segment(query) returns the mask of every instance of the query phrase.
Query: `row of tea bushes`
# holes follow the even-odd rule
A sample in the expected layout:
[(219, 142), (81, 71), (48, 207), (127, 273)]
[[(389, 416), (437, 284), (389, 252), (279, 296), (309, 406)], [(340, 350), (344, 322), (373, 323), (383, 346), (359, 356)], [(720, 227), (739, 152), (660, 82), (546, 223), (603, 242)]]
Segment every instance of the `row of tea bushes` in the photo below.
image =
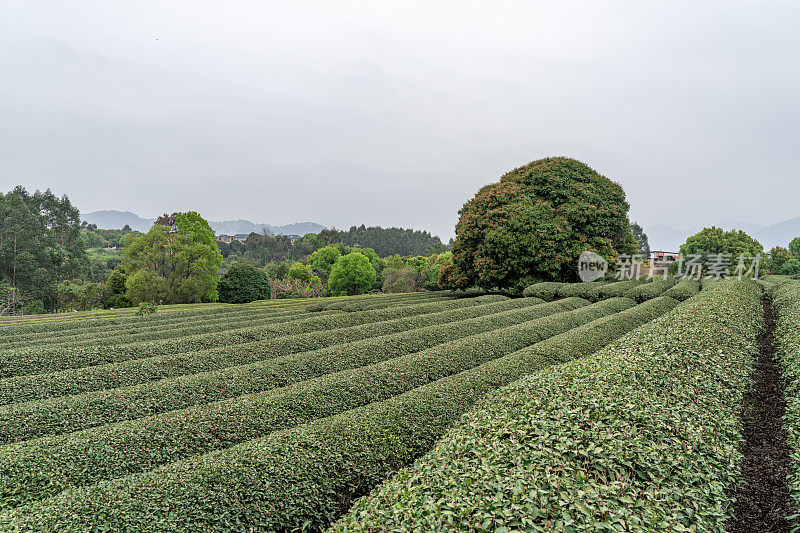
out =
[[(125, 475), (196, 454), (226, 447), (317, 418), (321, 418), (376, 401), (380, 401), (448, 375), (452, 375), (579, 324), (616, 311), (630, 304), (623, 300), (610, 300), (595, 305), (552, 314), (567, 305), (556, 302), (530, 308), (532, 320), (521, 322), (519, 317), (486, 317), (483, 326), (500, 327), (451, 341), (439, 342), (428, 348), (421, 344), (412, 346), (409, 353), (398, 352), (382, 358), (375, 354), (392, 349), (397, 341), (378, 338), (362, 346), (347, 345), (337, 352), (293, 359), (259, 369), (247, 368), (240, 374), (245, 383), (234, 378), (198, 384), (198, 400), (202, 401), (207, 390), (213, 399), (214, 385), (237, 387), (243, 395), (224, 401), (57, 437), (45, 438), (0, 448), (0, 472), (5, 480), (0, 493), (0, 501), (15, 504), (25, 497), (41, 497), (68, 487)], [(170, 398), (167, 389), (163, 400), (177, 407), (188, 400), (177, 395)], [(147, 402), (128, 399), (142, 409), (149, 412)], [(304, 365), (319, 360), (318, 370), (312, 371)], [(297, 383), (283, 389), (272, 389), (277, 383)], [(467, 323), (457, 323), (454, 328), (471, 329)], [(185, 394), (195, 393), (190, 387), (184, 387)], [(435, 331), (429, 338), (439, 341)], [(265, 392), (247, 395), (252, 390)]]
[(695, 279), (687, 278), (689, 279), (683, 279), (663, 293), (666, 296), (671, 297), (679, 301), (683, 301), (697, 294), (700, 290), (700, 283)]
[(800, 514), (800, 282), (774, 277), (766, 281), (774, 286), (772, 289), (774, 297), (773, 306), (775, 317), (775, 338), (776, 350), (782, 374), (786, 404), (786, 411), (784, 417), (784, 427), (786, 431), (792, 466), (792, 472), (790, 476), (791, 493)]
[(426, 457), (401, 472), (368, 497), (359, 501), (333, 531), (392, 531), (406, 523), (430, 531), (455, 528), (496, 531), (580, 531), (601, 528), (610, 531), (722, 531), (730, 508), (729, 496), (740, 480), (738, 451), (744, 395), (752, 383), (758, 334), (763, 330), (762, 290), (753, 282), (725, 281), (683, 303), (667, 315), (639, 329), (591, 357), (548, 369), (498, 391), (462, 420)]
[(41, 347), (4, 353), (0, 361), (0, 377), (43, 373), (147, 357), (210, 349), (214, 347), (248, 343), (282, 336), (344, 327), (436, 312), (505, 299), (501, 296), (480, 296), (482, 297), (428, 302), (408, 305), (402, 302), (392, 307), (357, 313), (316, 314), (305, 318), (301, 315), (295, 320), (278, 324), (251, 327), (214, 333), (187, 336), (161, 340), (139, 342), (117, 347), (95, 347), (63, 348), (55, 347), (46, 349)]
[[(199, 351), (133, 359), (120, 362), (41, 374), (36, 374), (0, 379), (0, 404), (18, 403), (128, 386), (190, 374), (213, 371), (228, 367), (247, 364), (295, 353), (316, 350), (378, 336), (402, 332), (433, 325), (450, 323), (482, 316), (525, 308), (542, 303), (536, 299), (506, 299), (492, 303), (485, 298), (476, 298), (453, 309), (379, 322), (373, 322), (349, 327), (283, 336), (247, 344), (245, 350), (238, 344)], [(574, 301), (565, 303), (564, 308), (574, 305)], [(581, 306), (589, 303), (585, 301), (576, 300)]]
[[(187, 528), (208, 531), (250, 530), (267, 531), (319, 530), (340, 514), (350, 499), (364, 493), (391, 472), (428, 450), (438, 437), (481, 395), (555, 362), (547, 358), (527, 357), (522, 349), (385, 400), (279, 432), (223, 450), (193, 457), (148, 472), (69, 490), (51, 498), (0, 514), (0, 525), (11, 524), (20, 529), (54, 531), (64, 527), (77, 528), (99, 526), (112, 530), (167, 531)], [(632, 309), (616, 315), (619, 321), (629, 323), (629, 330), (641, 322)], [(391, 380), (376, 379), (365, 386), (391, 387)], [(572, 336), (577, 346), (565, 348), (578, 354), (584, 338)], [(469, 349), (461, 357), (479, 357), (482, 350)], [(431, 360), (427, 372), (439, 373), (438, 364)], [(518, 342), (521, 331), (507, 337), (506, 342)], [(595, 309), (623, 300), (597, 303)], [(640, 309), (649, 316), (655, 304)], [(407, 370), (413, 372), (417, 365), (411, 365)]]
[(39, 351), (48, 351), (52, 348), (78, 350), (84, 347), (119, 347), (140, 342), (154, 341), (173, 338), (177, 336), (185, 336), (228, 331), (232, 330), (291, 321), (310, 316), (304, 311), (272, 312), (251, 311), (246, 314), (227, 315), (212, 320), (196, 319), (189, 322), (161, 324), (141, 329), (117, 332), (113, 330), (94, 332), (55, 339), (40, 339), (32, 338), (26, 341), (18, 341), (4, 344), (0, 350), (0, 358), (9, 353), (21, 352), (32, 353)]
[(648, 283), (636, 286), (626, 291), (623, 295), (625, 297), (630, 298), (640, 303), (650, 299), (658, 297), (674, 286), (677, 280), (674, 278), (669, 278), (665, 279), (655, 279)]
[[(5, 443), (79, 430), (105, 424), (132, 419), (269, 389), (302, 380), (302, 376), (313, 377), (311, 368), (324, 369), (326, 365), (312, 362), (302, 353), (308, 353), (312, 357), (331, 357), (330, 365), (344, 358), (353, 350), (355, 361), (361, 346), (341, 343), (323, 351), (301, 352), (295, 357), (270, 358), (260, 362), (120, 388), (3, 406), (0, 410), (0, 439)], [(412, 350), (417, 343), (423, 343), (425, 338), (434, 343), (442, 337), (449, 335), (455, 338), (528, 321), (568, 309), (583, 307), (587, 303), (579, 298), (545, 305), (536, 306), (455, 322), (449, 320), (431, 330), (411, 329), (410, 334), (389, 336), (371, 335), (365, 339), (383, 339), (386, 343), (368, 344), (366, 350), (374, 346), (379, 350), (371, 357), (390, 357), (391, 351)], [(375, 325), (364, 325), (361, 329), (376, 329)], [(424, 324), (417, 324), (418, 328), (424, 328)]]

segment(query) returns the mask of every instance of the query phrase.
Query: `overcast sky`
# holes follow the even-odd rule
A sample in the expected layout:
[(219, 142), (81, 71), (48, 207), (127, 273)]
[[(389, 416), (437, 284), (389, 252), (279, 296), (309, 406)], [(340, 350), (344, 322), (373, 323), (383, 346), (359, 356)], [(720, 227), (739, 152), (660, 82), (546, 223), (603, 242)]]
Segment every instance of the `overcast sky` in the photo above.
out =
[(166, 211), (195, 209), (211, 220), (243, 218), (276, 225), (309, 220), (342, 228), (356, 224), (413, 227), (451, 238), (459, 209), (479, 188), (515, 167), (548, 155), (571, 155), (625, 186), (632, 217), (646, 226), (660, 224), (682, 227), (738, 220), (767, 224), (799, 215), (800, 179), (800, 1), (582, 2), (439, 2), (141, 1), (52, 2), (2, 0), (0, 10), (0, 191), (18, 184), (68, 195), (83, 212), (105, 209), (129, 210), (147, 218)]

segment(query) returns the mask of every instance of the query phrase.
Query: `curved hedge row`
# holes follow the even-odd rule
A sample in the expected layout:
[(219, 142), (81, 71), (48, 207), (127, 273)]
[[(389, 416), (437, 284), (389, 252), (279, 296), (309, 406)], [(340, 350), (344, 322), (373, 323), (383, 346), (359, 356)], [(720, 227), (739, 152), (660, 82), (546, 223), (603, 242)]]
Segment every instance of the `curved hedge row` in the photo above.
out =
[(103, 347), (110, 349), (137, 343), (155, 341), (183, 336), (206, 334), (291, 321), (305, 318), (310, 315), (304, 311), (291, 311), (278, 313), (271, 312), (229, 316), (215, 320), (196, 320), (190, 323), (170, 324), (154, 326), (143, 330), (117, 333), (113, 330), (59, 339), (46, 339), (38, 343), (34, 338), (29, 342), (10, 343), (0, 348), (0, 358), (7, 354), (20, 352), (33, 353), (37, 351), (47, 351), (54, 347), (63, 350), (78, 350), (84, 347)]
[(557, 295), (559, 298), (574, 297), (579, 297), (587, 299), (589, 298), (589, 291), (597, 287), (611, 283), (613, 281), (603, 280), (599, 281), (578, 283), (569, 283), (565, 284), (557, 290)]
[(680, 301), (683, 301), (697, 294), (700, 290), (700, 283), (694, 279), (682, 279), (673, 286), (663, 293), (664, 296), (668, 296)]
[(121, 344), (129, 341), (137, 335), (161, 331), (184, 331), (199, 326), (208, 326), (235, 322), (236, 320), (249, 321), (266, 318), (276, 318), (308, 314), (305, 310), (301, 309), (284, 310), (280, 309), (263, 309), (243, 308), (238, 311), (224, 314), (212, 315), (210, 317), (198, 316), (187, 318), (172, 319), (165, 315), (163, 321), (151, 322), (144, 324), (129, 324), (125, 326), (117, 326), (112, 323), (106, 326), (84, 332), (79, 330), (71, 330), (67, 332), (57, 333), (53, 332), (27, 335), (20, 339), (3, 342), (2, 352), (41, 345), (75, 345), (83, 341), (99, 339), (105, 342), (115, 342)]
[[(389, 473), (425, 452), (458, 416), (483, 394), (554, 362), (546, 359), (525, 357), (520, 350), (385, 400), (240, 444), (231, 448), (189, 458), (148, 472), (65, 491), (49, 499), (12, 510), (0, 515), (0, 524), (24, 530), (55, 531), (64, 527), (103, 527), (114, 530), (167, 531), (187, 528), (207, 531), (254, 530), (318, 530), (342, 512), (348, 501), (376, 484)], [(620, 321), (630, 320), (632, 315), (616, 315)], [(439, 373), (438, 366), (432, 363), (430, 370)], [(576, 340), (578, 350), (583, 340)], [(381, 386), (392, 385), (381, 380)]]
[(394, 302), (401, 301), (414, 302), (423, 300), (447, 298), (454, 298), (457, 296), (451, 291), (436, 291), (434, 292), (424, 292), (372, 295), (326, 298), (308, 307), (308, 311), (321, 311), (326, 310), (331, 311), (336, 310), (341, 311), (346, 307), (352, 305), (382, 305), (387, 302)]
[(422, 318), (416, 319), (416, 328), (403, 334), (374, 337), (376, 327), (370, 324), (364, 341), (286, 356), (209, 372), (188, 375), (116, 389), (98, 391), (40, 401), (7, 405), (0, 408), (0, 442), (7, 443), (53, 434), (75, 431), (99, 425), (132, 419), (273, 388), (314, 377), (339, 364), (346, 369), (347, 361), (372, 360), (378, 361), (391, 357), (394, 350), (399, 356), (427, 343), (444, 342), (449, 335), (454, 339), (471, 334), (516, 324), (562, 311), (584, 306), (588, 303), (578, 298), (562, 303), (528, 307), (489, 315), (488, 309), (473, 308), (475, 318), (453, 322), (455, 315), (436, 317), (443, 321), (441, 326), (425, 326)]
[(594, 352), (636, 327), (649, 322), (671, 310), (679, 304), (677, 300), (663, 296), (652, 299), (614, 315), (598, 319), (562, 334), (536, 344), (524, 350), (524, 357), (541, 357), (557, 362), (565, 362)]
[(546, 301), (551, 301), (558, 298), (558, 290), (563, 286), (569, 284), (560, 282), (541, 282), (528, 286), (523, 291), (523, 297), (534, 297), (542, 299)]
[(64, 333), (72, 331), (88, 331), (95, 328), (105, 327), (111, 324), (122, 326), (133, 324), (139, 325), (157, 322), (163, 320), (167, 317), (171, 319), (176, 318), (186, 319), (195, 316), (211, 316), (222, 315), (240, 310), (242, 306), (229, 304), (223, 304), (216, 307), (203, 307), (172, 311), (168, 313), (157, 313), (153, 315), (114, 317), (101, 319), (65, 321), (57, 320), (44, 323), (31, 323), (9, 324), (0, 326), (0, 338), (6, 339), (18, 336), (26, 336), (44, 333)]
[(666, 291), (674, 286), (677, 280), (674, 278), (669, 278), (665, 279), (654, 279), (653, 281), (639, 285), (630, 289), (623, 293), (623, 296), (630, 298), (640, 303), (650, 299), (655, 298), (661, 295)]
[(239, 345), (286, 335), (331, 329), (436, 312), (484, 303), (492, 300), (481, 296), (481, 300), (470, 298), (429, 302), (411, 305), (403, 305), (358, 313), (316, 315), (278, 324), (252, 327), (217, 333), (195, 335), (166, 340), (142, 342), (118, 347), (82, 347), (78, 349), (62, 348), (23, 350), (6, 353), (0, 361), (0, 377), (11, 377), (19, 375), (43, 373), (140, 358), (202, 350), (220, 346)]
[(770, 278), (767, 282), (774, 285), (772, 289), (774, 296), (773, 307), (775, 315), (775, 341), (777, 354), (783, 379), (783, 388), (786, 400), (786, 409), (783, 425), (787, 434), (787, 440), (791, 453), (792, 472), (789, 477), (791, 493), (800, 514), (800, 283), (791, 280)]
[(358, 502), (333, 531), (389, 530), (412, 523), (421, 530), (443, 530), (456, 524), (463, 529), (513, 530), (592, 530), (602, 524), (613, 531), (722, 531), (730, 505), (727, 493), (739, 482), (739, 428), (744, 396), (752, 381), (758, 335), (764, 326), (760, 290), (753, 282), (727, 282), (684, 303), (669, 314), (632, 333), (593, 356), (538, 373), (498, 391), (467, 416), (426, 457), (401, 472), (368, 497)]
[(252, 363), (289, 354), (314, 350), (382, 335), (386, 335), (438, 324), (443, 324), (531, 306), (544, 302), (540, 300), (504, 300), (493, 303), (482, 303), (490, 300), (477, 298), (472, 301), (475, 305), (460, 304), (454, 309), (386, 321), (295, 335), (287, 335), (266, 340), (249, 343), (244, 351), (240, 345), (225, 346), (202, 351), (135, 359), (114, 363), (60, 371), (44, 374), (32, 374), (0, 379), (0, 405), (43, 400), (48, 398), (122, 387), (190, 374), (213, 371), (228, 367)]
[[(545, 317), (526, 321), (486, 317), (483, 332), (445, 342), (432, 331), (430, 337), (437, 343), (426, 349), (420, 342), (420, 350), (380, 356), (375, 353), (390, 350), (393, 343), (385, 341), (357, 346), (349, 345), (332, 354), (309, 354), (260, 369), (248, 369), (239, 375), (250, 382), (241, 386), (236, 376), (230, 376), (227, 383), (247, 389), (269, 389), (280, 384), (299, 382), (290, 387), (239, 396), (233, 399), (58, 437), (51, 437), (0, 448), (0, 473), (5, 481), (0, 490), (0, 508), (12, 506), (24, 498), (41, 498), (70, 487), (126, 475), (192, 455), (230, 446), (281, 429), (331, 415), (369, 403), (383, 400), (442, 377), (457, 373), (596, 317), (606, 315), (631, 304), (625, 301), (610, 301), (553, 314), (561, 308), (585, 304), (579, 300), (568, 304), (556, 302), (530, 308)], [(488, 325), (499, 325), (502, 329), (484, 330)], [(315, 361), (319, 364), (315, 370), (306, 369)], [(204, 385), (203, 389), (214, 390), (213, 386)], [(502, 327), (504, 321), (514, 325)]]
[[(315, 304), (300, 300), (284, 301), (278, 306), (274, 305), (275, 299), (241, 304), (217, 304), (213, 307), (206, 303), (194, 308), (187, 304), (186, 309), (171, 309), (167, 312), (160, 312), (152, 315), (138, 316), (129, 315), (95, 319), (87, 319), (66, 321), (62, 320), (53, 320), (48, 322), (9, 324), (0, 324), (0, 339), (6, 340), (23, 339), (38, 335), (69, 335), (116, 328), (139, 327), (163, 323), (174, 320), (185, 321), (195, 318), (204, 318), (228, 315), (232, 316), (237, 313), (257, 311), (302, 311)], [(351, 300), (368, 297), (375, 302), (391, 299), (398, 302), (404, 300), (396, 295), (370, 295), (362, 296), (327, 297), (318, 299), (330, 303), (334, 301)], [(443, 298), (453, 298), (462, 296), (450, 291), (437, 291), (436, 294)]]
[[(193, 334), (193, 328), (200, 332), (204, 329), (215, 330), (226, 325), (230, 330), (230, 324), (241, 323), (240, 329), (265, 318), (272, 317), (297, 316), (308, 312), (304, 307), (280, 308), (260, 308), (238, 305), (225, 314), (215, 314), (208, 317), (202, 315), (174, 318), (172, 313), (161, 315), (159, 320), (138, 324), (134, 322), (123, 325), (116, 324), (112, 321), (101, 326), (85, 329), (74, 329), (63, 332), (51, 332), (39, 334), (29, 334), (16, 340), (10, 340), (3, 344), (2, 351), (42, 344), (56, 344), (60, 346), (77, 346), (83, 344), (91, 344), (97, 341), (104, 344), (118, 344), (129, 343), (148, 339), (145, 335), (150, 333), (175, 331), (176, 328), (183, 328), (178, 332), (183, 335)], [(454, 298), (435, 298), (416, 299), (408, 302), (404, 299), (386, 297), (381, 305), (385, 307), (415, 304), (430, 301), (441, 301)], [(103, 334), (113, 334), (104, 338)], [(159, 338), (153, 334), (152, 339)]]
[(648, 280), (626, 280), (624, 281), (617, 281), (613, 283), (603, 284), (592, 289), (587, 292), (588, 299), (592, 301), (598, 301), (613, 297), (619, 297), (624, 295), (629, 290), (649, 282)]

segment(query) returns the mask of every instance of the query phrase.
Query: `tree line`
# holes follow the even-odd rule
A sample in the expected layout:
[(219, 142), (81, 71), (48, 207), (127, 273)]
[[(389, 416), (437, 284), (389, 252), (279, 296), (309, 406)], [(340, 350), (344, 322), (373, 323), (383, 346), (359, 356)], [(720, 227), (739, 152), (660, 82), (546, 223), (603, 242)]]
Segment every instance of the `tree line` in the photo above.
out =
[[(105, 229), (80, 221), (80, 213), (67, 196), (57, 197), (49, 190), (30, 193), (20, 186), (5, 194), (0, 193), (0, 314), (31, 314), (47, 312), (130, 306), (145, 302), (168, 303), (199, 302), (242, 298), (232, 294), (233, 278), (242, 272), (255, 281), (257, 294), (278, 297), (319, 296), (332, 293), (328, 286), (331, 270), (312, 266), (312, 255), (324, 249), (321, 255), (337, 253), (341, 258), (355, 253), (366, 258), (375, 276), (355, 257), (341, 263), (352, 266), (338, 269), (333, 278), (335, 291), (343, 293), (373, 290), (437, 289), (438, 267), (445, 261), (447, 246), (427, 232), (407, 229), (354, 226), (347, 231), (328, 229), (296, 239), (280, 235), (250, 234), (245, 242), (221, 243), (203, 218), (195, 212), (164, 214), (147, 233), (133, 231), (127, 226), (121, 229)], [(346, 284), (345, 278), (360, 272), (361, 282)]]

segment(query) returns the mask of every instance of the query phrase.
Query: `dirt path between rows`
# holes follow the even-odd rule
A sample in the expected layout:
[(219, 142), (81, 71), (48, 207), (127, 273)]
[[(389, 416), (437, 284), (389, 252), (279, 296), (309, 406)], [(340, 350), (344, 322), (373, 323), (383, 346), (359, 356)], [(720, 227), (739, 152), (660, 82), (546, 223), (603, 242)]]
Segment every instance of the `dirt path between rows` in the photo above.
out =
[(760, 341), (760, 350), (755, 377), (755, 387), (748, 394), (745, 400), (749, 413), (743, 432), (744, 441), (742, 449), (743, 456), (742, 467), (744, 482), (736, 491), (733, 518), (728, 520), (725, 528), (732, 533), (777, 532), (790, 532), (790, 524), (786, 517), (795, 513), (793, 502), (790, 496), (788, 477), (790, 470), (790, 456), (782, 421), (786, 407), (779, 367), (775, 362), (774, 327), (774, 317), (771, 300), (764, 299), (765, 332)]

